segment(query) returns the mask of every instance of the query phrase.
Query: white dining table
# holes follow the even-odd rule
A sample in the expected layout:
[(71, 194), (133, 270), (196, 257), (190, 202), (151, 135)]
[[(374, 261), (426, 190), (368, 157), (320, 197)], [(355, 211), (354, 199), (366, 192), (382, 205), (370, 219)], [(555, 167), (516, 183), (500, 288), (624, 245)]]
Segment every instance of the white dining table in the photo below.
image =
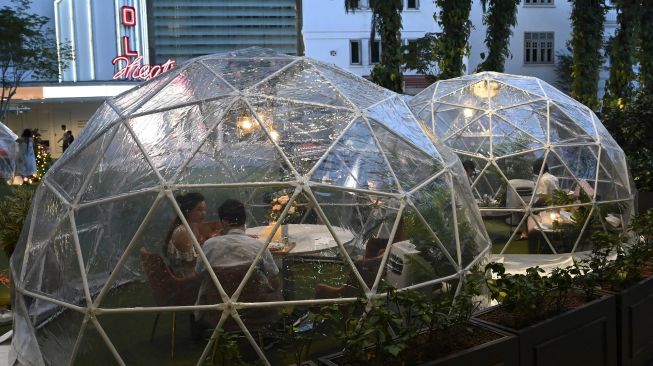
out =
[[(326, 225), (304, 224), (287, 224), (287, 234), (289, 242), (294, 242), (295, 246), (286, 254), (295, 255), (311, 254), (316, 253), (337, 247), (337, 243), (331, 234)], [(353, 233), (348, 230), (338, 227), (332, 227), (339, 240), (344, 244), (352, 240), (354, 237)], [(264, 241), (268, 226), (259, 226), (246, 229), (246, 233), (252, 235), (256, 235), (258, 239)], [(282, 230), (281, 226), (278, 230)]]

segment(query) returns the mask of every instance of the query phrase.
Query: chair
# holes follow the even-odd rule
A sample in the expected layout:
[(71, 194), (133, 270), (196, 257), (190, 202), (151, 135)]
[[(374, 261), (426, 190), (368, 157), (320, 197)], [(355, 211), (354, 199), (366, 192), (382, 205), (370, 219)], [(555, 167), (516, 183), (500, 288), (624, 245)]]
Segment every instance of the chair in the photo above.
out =
[[(197, 277), (186, 277), (184, 278), (175, 276), (165, 262), (162, 256), (158, 254), (149, 252), (145, 248), (141, 248), (141, 255), (143, 266), (157, 306), (186, 306), (193, 305), (196, 300), (200, 282)], [(174, 359), (176, 324), (176, 312), (172, 312), (172, 328), (171, 351), (171, 358)], [(157, 313), (151, 333), (150, 342), (153, 339), (160, 313)]]
[[(524, 208), (519, 197), (527, 204), (529, 203), (533, 194), (533, 190), (535, 189), (535, 182), (531, 180), (517, 179), (514, 179), (507, 181), (513, 189), (507, 188), (506, 193), (506, 208)], [(505, 221), (508, 225), (517, 225), (522, 219), (521, 215), (514, 213)]]
[[(366, 244), (364, 257), (353, 261), (354, 265), (360, 274), (363, 280), (369, 287), (373, 286), (374, 281), (378, 272), (388, 240), (387, 238), (370, 238)], [(316, 285), (315, 290), (315, 299), (327, 298), (348, 297), (355, 297), (360, 295), (359, 290), (359, 283), (353, 272), (351, 273), (347, 281), (344, 285), (337, 287), (332, 286), (321, 283)]]
[[(280, 288), (272, 290), (259, 276), (255, 271), (245, 285), (238, 298), (238, 302), (256, 302), (279, 301), (283, 300)], [(281, 314), (274, 308), (255, 308), (253, 309), (244, 309), (238, 310), (239, 315), (249, 330), (259, 330), (271, 323), (275, 322), (281, 318)], [(242, 281), (250, 266), (249, 262), (247, 265), (213, 267), (214, 272), (228, 296), (232, 296)], [(211, 285), (207, 286), (206, 301), (209, 304), (221, 303), (222, 300), (216, 286)], [(220, 312), (216, 311), (208, 311), (204, 316), (203, 320), (211, 326), (216, 327), (221, 316)], [(223, 330), (228, 331), (235, 331), (240, 329), (237, 323), (230, 317), (225, 322), (223, 326)], [(203, 280), (212, 283), (210, 275), (206, 273)]]

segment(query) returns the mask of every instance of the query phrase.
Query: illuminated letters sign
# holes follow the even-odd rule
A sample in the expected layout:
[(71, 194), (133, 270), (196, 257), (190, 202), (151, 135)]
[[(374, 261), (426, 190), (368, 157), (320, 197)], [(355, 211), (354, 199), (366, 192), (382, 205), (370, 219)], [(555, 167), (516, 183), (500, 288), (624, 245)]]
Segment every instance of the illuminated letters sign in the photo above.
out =
[[(112, 60), (112, 65), (118, 65), (119, 69), (114, 75), (112, 79), (128, 79), (147, 80), (169, 70), (175, 65), (175, 61), (170, 59), (161, 65), (157, 65), (143, 64), (143, 56), (138, 55), (138, 52), (131, 49), (130, 37), (126, 36), (122, 36), (122, 50), (123, 54), (116, 57)], [(121, 24), (127, 27), (136, 27), (137, 20), (135, 8), (130, 6), (123, 6), (121, 9)]]

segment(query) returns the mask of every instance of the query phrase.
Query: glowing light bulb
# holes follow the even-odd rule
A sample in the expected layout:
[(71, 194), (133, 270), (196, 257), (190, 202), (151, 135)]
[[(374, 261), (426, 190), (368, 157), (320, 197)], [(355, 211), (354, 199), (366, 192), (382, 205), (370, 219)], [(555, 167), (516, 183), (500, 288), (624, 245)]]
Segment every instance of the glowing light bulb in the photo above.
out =
[(464, 117), (467, 118), (471, 118), (473, 116), (474, 112), (472, 109), (468, 108), (464, 108), (463, 113)]
[(499, 88), (499, 84), (495, 81), (490, 81), (482, 80), (472, 85), (472, 90), (473, 94), (480, 98), (491, 98), (497, 95)]
[(270, 132), (270, 136), (271, 138), (274, 142), (278, 142), (280, 138), (280, 134), (279, 132), (275, 130), (271, 130)]
[(239, 116), (237, 120), (237, 127), (244, 133), (250, 133), (253, 128), (254, 125), (251, 119), (247, 116)]

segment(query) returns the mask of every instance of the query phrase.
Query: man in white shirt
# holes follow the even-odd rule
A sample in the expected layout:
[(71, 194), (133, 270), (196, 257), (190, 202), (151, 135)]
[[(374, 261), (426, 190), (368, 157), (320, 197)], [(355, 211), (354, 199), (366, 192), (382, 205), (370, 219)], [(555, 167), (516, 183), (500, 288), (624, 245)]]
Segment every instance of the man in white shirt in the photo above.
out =
[(541, 206), (546, 204), (546, 200), (552, 197), (554, 191), (559, 189), (559, 182), (557, 177), (549, 173), (548, 165), (544, 162), (543, 158), (538, 158), (533, 165), (533, 173), (536, 177), (542, 170), (542, 174), (537, 182), (534, 192), (535, 197), (534, 206)]
[[(212, 268), (222, 268), (245, 267), (252, 263), (265, 243), (247, 235), (245, 231), (246, 214), (244, 205), (236, 200), (228, 199), (218, 209), (219, 217), (225, 231), (225, 235), (214, 237), (206, 240), (202, 248), (205, 255)], [(267, 248), (262, 254), (262, 256), (249, 280), (255, 279), (264, 287), (262, 292), (270, 293), (269, 299), (261, 299), (261, 301), (273, 301), (280, 300), (280, 290), (279, 271), (270, 252)], [(205, 273), (206, 269), (202, 262), (198, 260), (195, 269), (197, 273), (203, 276), (196, 304), (201, 305), (208, 304), (207, 293), (210, 287), (215, 286), (211, 278)], [(203, 316), (202, 312), (195, 312), (195, 319), (200, 320)], [(216, 274), (220, 279), (220, 273)]]

